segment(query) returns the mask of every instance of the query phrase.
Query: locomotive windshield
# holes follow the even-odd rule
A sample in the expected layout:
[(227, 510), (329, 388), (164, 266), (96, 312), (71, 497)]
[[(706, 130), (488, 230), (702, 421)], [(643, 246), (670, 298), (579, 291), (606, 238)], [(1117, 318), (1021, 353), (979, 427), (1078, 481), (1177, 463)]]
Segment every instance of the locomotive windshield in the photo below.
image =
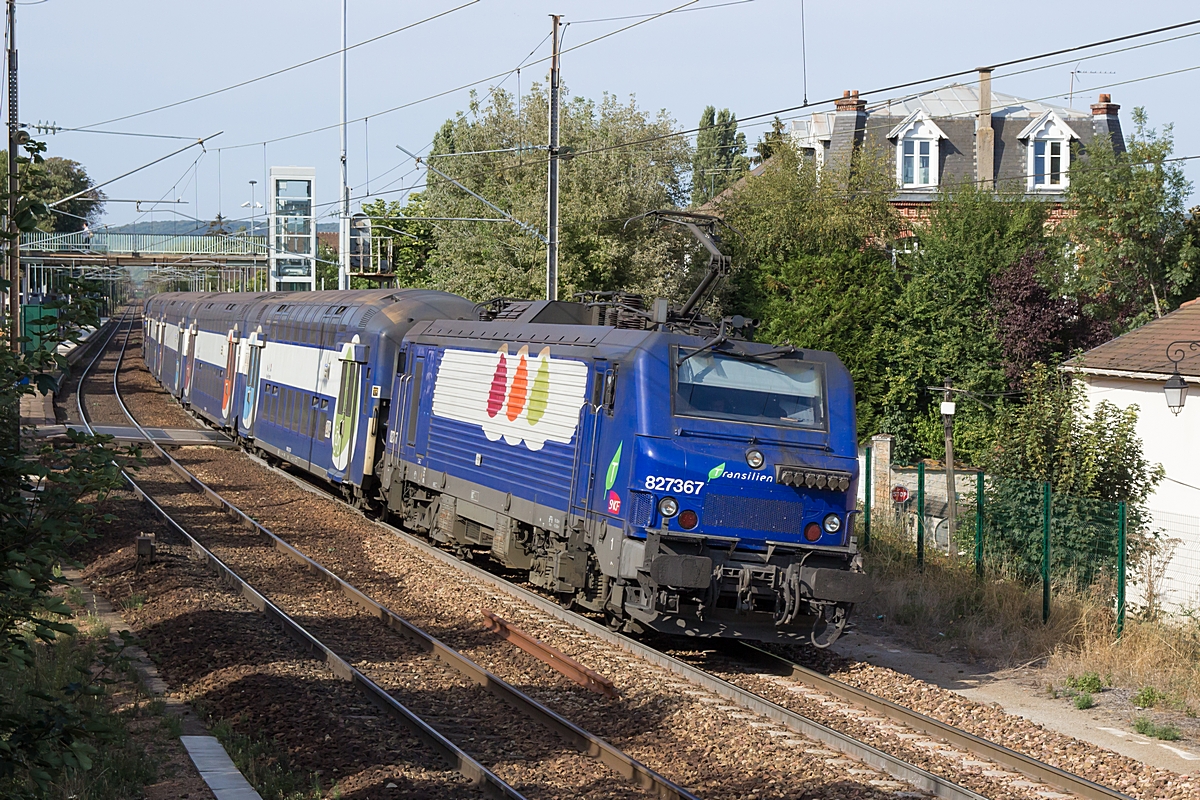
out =
[(819, 429), (825, 429), (823, 374), (820, 365), (791, 358), (778, 358), (770, 360), (754, 360), (709, 351), (688, 357), (677, 369), (676, 402), (675, 414), (771, 425), (790, 425)]

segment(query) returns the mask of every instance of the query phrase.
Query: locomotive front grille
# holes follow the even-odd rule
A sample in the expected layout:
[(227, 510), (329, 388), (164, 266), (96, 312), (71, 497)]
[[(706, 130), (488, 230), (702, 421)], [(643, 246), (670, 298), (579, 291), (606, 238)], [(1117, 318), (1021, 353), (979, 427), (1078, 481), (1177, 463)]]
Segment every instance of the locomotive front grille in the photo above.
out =
[(632, 489), (629, 494), (629, 521), (631, 525), (640, 526), (646, 526), (650, 524), (654, 508), (654, 498), (652, 494)]
[(707, 494), (703, 506), (702, 522), (707, 526), (751, 529), (786, 534), (801, 534), (803, 527), (803, 506), (801, 502), (770, 499), (760, 499), (733, 495)]

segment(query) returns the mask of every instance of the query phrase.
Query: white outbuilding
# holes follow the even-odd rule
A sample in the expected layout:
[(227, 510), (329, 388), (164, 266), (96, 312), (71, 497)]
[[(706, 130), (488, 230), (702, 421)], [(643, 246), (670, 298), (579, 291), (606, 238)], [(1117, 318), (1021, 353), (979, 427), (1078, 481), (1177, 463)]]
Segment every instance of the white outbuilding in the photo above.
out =
[[(1162, 610), (1175, 613), (1200, 609), (1200, 301), (1191, 301), (1177, 310), (1068, 361), (1063, 368), (1084, 381), (1091, 406), (1105, 400), (1119, 407), (1138, 406), (1137, 430), (1148, 462), (1162, 464), (1166, 475), (1146, 504), (1165, 543), (1160, 554), (1130, 588), (1130, 602), (1141, 605), (1151, 597)], [(1181, 398), (1177, 387), (1182, 379), (1188, 388)], [(1168, 381), (1176, 390), (1168, 398)]]

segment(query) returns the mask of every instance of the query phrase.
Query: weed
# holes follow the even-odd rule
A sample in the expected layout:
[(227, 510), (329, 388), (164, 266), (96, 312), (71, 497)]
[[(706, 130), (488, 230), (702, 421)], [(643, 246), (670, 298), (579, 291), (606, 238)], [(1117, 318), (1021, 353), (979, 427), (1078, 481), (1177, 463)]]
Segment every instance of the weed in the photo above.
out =
[(1094, 699), (1091, 693), (1083, 692), (1075, 696), (1074, 701), (1074, 706), (1080, 710), (1085, 710), (1094, 706)]
[(1169, 724), (1158, 725), (1147, 717), (1139, 717), (1134, 720), (1134, 728), (1136, 732), (1150, 737), (1168, 741), (1177, 741), (1181, 736), (1179, 729), (1173, 725)]
[(90, 613), (81, 619), (81, 624), (77, 626), (86, 637), (90, 639), (100, 640), (108, 638), (110, 631), (109, 624), (98, 617)]
[(148, 707), (149, 713), (155, 716), (160, 716), (165, 712), (166, 706), (166, 701), (161, 698), (155, 698), (149, 702)]
[(1097, 672), (1086, 672), (1077, 677), (1072, 675), (1067, 677), (1066, 685), (1071, 688), (1083, 693), (1092, 694), (1098, 693), (1103, 690), (1103, 685)]
[[(292, 770), (286, 754), (273, 740), (260, 736), (252, 736), (236, 731), (230, 720), (221, 720), (211, 727), (212, 732), (221, 742), (240, 771), (263, 797), (274, 797), (300, 800), (309, 796), (304, 789), (305, 778), (300, 772)], [(321, 797), (319, 778), (314, 774), (307, 776), (315, 788), (312, 797)]]
[(120, 603), (125, 610), (138, 610), (144, 607), (148, 596), (144, 593), (134, 593)]
[(1144, 687), (1130, 699), (1135, 706), (1142, 708), (1152, 708), (1160, 702), (1166, 699), (1165, 694), (1150, 686)]
[(175, 714), (164, 714), (161, 723), (164, 729), (168, 731), (173, 738), (177, 738), (181, 736), (183, 731), (182, 718)]
[[(141, 744), (132, 739), (126, 726), (129, 715), (113, 712), (106, 679), (93, 684), (95, 690), (76, 695), (78, 707), (89, 715), (88, 733), (79, 739), (79, 743), (91, 747), (90, 769), (65, 770), (55, 779), (53, 795), (33, 793), (32, 784), (17, 771), (0, 777), (0, 797), (50, 796), (57, 797), (76, 797), (82, 800), (109, 800), (142, 796), (142, 787), (155, 781), (157, 767)], [(96, 642), (79, 636), (63, 636), (50, 643), (35, 643), (32, 662), (21, 669), (11, 666), (0, 668), (0, 705), (15, 718), (34, 718), (53, 709), (47, 707), (46, 701), (59, 699), (84, 676), (95, 671), (100, 656)], [(56, 722), (74, 724), (68, 719), (50, 718)]]
[(82, 588), (75, 586), (69, 586), (65, 593), (67, 601), (70, 605), (76, 608), (83, 608), (85, 604)]

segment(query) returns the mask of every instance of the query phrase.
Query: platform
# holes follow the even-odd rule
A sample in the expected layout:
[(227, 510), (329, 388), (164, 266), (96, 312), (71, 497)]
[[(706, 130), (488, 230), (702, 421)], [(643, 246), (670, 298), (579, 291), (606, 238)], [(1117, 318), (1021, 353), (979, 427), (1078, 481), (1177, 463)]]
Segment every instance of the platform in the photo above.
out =
[[(227, 448), (234, 448), (234, 442), (226, 435), (220, 432), (211, 430), (146, 427), (145, 432), (156, 443), (162, 446), (211, 446)], [(132, 426), (112, 426), (98, 425), (93, 427), (97, 434), (112, 436), (117, 444), (132, 444), (143, 443), (147, 440), (138, 429)], [(45, 425), (36, 427), (37, 437), (65, 436), (67, 428), (83, 433), (88, 432), (84, 426), (76, 424), (69, 425)]]

